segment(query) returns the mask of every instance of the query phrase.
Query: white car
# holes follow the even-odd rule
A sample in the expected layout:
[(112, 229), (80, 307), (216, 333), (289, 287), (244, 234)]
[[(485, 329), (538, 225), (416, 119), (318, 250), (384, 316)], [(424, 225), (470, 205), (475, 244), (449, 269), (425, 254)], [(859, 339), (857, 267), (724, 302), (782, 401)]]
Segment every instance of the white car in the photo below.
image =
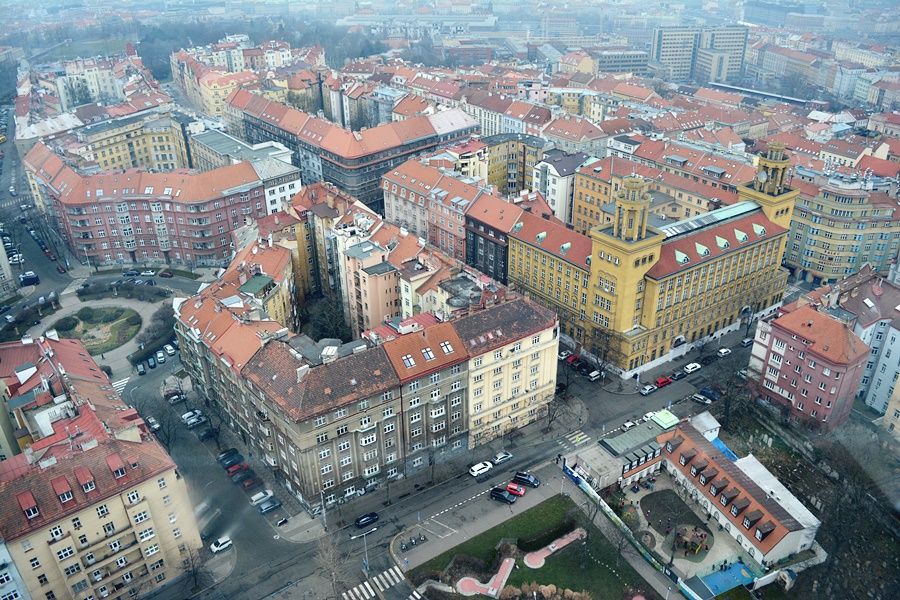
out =
[(149, 415), (145, 420), (149, 430), (152, 432), (155, 432), (159, 430), (161, 426), (155, 417)]
[(621, 427), (622, 431), (627, 431), (636, 426), (636, 424), (630, 421), (626, 421)]
[(498, 453), (493, 457), (492, 461), (494, 465), (499, 465), (512, 459), (513, 455), (509, 452), (504, 450)]
[(717, 355), (720, 357), (725, 357), (731, 354), (732, 353), (731, 349), (724, 347), (717, 349)]
[(641, 386), (640, 393), (642, 396), (646, 396), (652, 393), (658, 389), (657, 385), (649, 384), (642, 387)]
[(176, 354), (175, 350), (171, 345), (167, 344), (163, 347), (163, 349), (168, 356), (173, 356)]
[(210, 550), (214, 555), (229, 548), (234, 544), (229, 536), (223, 536), (214, 541), (210, 546)]
[(251, 497), (249, 501), (251, 506), (256, 506), (266, 501), (274, 496), (273, 490), (265, 490), (255, 494)]
[(683, 368), (683, 370), (686, 374), (690, 374), (700, 370), (702, 368), (700, 364), (696, 363), (690, 363)]
[(478, 477), (486, 473), (492, 469), (493, 465), (490, 461), (483, 461), (472, 466), (469, 470), (469, 474), (474, 477)]
[(183, 423), (186, 423), (192, 419), (202, 416), (202, 411), (194, 409), (187, 412), (180, 416)]
[(150, 277), (155, 276), (156, 272), (152, 270), (145, 270), (140, 272), (141, 277), (142, 276)]
[(161, 364), (166, 362), (166, 354), (161, 350), (156, 352), (156, 357), (157, 363)]
[(642, 419), (642, 422), (646, 422), (652, 419), (652, 418), (655, 414), (655, 412), (646, 412)]
[(568, 350), (564, 350), (560, 352), (559, 351), (557, 359), (561, 361), (565, 359), (572, 355), (572, 352)]

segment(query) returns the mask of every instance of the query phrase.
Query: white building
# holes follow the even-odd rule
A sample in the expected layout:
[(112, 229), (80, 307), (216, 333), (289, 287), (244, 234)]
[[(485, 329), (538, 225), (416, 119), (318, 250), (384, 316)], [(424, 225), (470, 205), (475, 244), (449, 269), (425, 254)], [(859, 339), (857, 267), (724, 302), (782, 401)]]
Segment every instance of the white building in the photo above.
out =
[(537, 191), (541, 193), (557, 218), (566, 223), (572, 223), (572, 208), (575, 185), (575, 176), (579, 168), (586, 163), (597, 159), (581, 152), (569, 153), (558, 151), (551, 151), (544, 155), (544, 159), (533, 167), (532, 191)]

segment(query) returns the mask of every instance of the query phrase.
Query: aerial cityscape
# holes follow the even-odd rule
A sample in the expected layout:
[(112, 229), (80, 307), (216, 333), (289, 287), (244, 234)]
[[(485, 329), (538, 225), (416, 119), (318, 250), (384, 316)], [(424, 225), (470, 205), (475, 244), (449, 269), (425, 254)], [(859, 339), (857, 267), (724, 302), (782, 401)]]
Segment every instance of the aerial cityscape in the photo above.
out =
[(0, 48), (0, 600), (451, 600), (469, 597), (505, 600), (889, 600), (900, 596), (900, 6), (895, 0), (679, 0), (43, 0), (0, 0), (7, 17)]

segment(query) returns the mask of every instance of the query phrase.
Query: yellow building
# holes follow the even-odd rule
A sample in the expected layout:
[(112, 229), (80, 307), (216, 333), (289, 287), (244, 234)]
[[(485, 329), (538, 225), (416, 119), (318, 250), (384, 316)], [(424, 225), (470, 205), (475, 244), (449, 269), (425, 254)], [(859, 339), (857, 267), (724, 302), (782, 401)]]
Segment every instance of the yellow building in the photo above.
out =
[(487, 179), (488, 185), (493, 186), (500, 195), (516, 195), (522, 190), (531, 190), (533, 167), (542, 160), (547, 142), (539, 137), (523, 134), (503, 133), (481, 138), (480, 141), (487, 145)]
[(892, 434), (896, 439), (900, 440), (900, 386), (895, 386), (892, 394), (887, 406), (885, 414), (882, 420), (882, 427)]
[(104, 171), (125, 170), (133, 168), (142, 168), (158, 170), (170, 170), (189, 167), (186, 136), (183, 124), (175, 114), (162, 112), (123, 117), (84, 127), (76, 132), (76, 136), (81, 145), (71, 150), (84, 162), (94, 162)]
[(752, 183), (738, 188), (739, 202), (698, 216), (657, 227), (650, 226), (650, 183), (639, 177), (626, 177), (615, 196), (612, 223), (593, 227), (588, 238), (551, 221), (536, 222), (530, 214), (510, 232), (509, 282), (541, 303), (556, 309), (571, 343), (628, 377), (684, 354), (694, 344), (733, 330), (781, 301), (788, 274), (780, 267), (797, 191), (787, 187), (785, 177), (790, 165), (782, 147), (772, 144), (767, 154), (759, 159), (759, 177)]
[(210, 71), (200, 77), (198, 81), (200, 98), (200, 109), (209, 116), (222, 116), (225, 100), (231, 92), (240, 87), (257, 82), (257, 76), (251, 71), (244, 71), (236, 73), (224, 73), (217, 71)]

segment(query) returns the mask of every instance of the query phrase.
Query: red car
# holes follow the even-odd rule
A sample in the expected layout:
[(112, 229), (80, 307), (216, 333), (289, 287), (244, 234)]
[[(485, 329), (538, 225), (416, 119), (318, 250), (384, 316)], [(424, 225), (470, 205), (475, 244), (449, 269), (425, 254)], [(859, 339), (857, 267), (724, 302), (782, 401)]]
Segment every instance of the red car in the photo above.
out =
[(673, 383), (673, 380), (669, 377), (664, 376), (656, 379), (655, 384), (657, 388), (661, 388)]
[(566, 361), (567, 365), (571, 366), (576, 360), (580, 360), (580, 356), (576, 354), (573, 354), (567, 358)]
[(66, 269), (61, 265), (57, 265), (56, 268), (57, 271), (62, 274), (66, 273)]
[(516, 496), (524, 496), (525, 492), (525, 487), (512, 482), (507, 484), (506, 489), (508, 492)]
[(250, 467), (245, 463), (238, 463), (227, 468), (226, 471), (229, 476), (246, 470)]
[(172, 278), (173, 276), (172, 272), (166, 271), (162, 271), (158, 273), (158, 276), (162, 278)]

